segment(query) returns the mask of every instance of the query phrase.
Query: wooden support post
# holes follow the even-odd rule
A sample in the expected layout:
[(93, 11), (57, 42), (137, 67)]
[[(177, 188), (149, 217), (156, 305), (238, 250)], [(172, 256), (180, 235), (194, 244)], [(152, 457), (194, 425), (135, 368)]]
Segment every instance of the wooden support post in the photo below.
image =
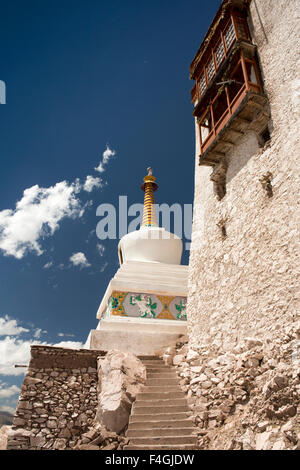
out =
[(210, 109), (211, 115), (212, 125), (214, 136), (216, 136), (215, 124), (213, 112), (213, 107), (211, 103), (210, 105)]
[(249, 83), (247, 71), (245, 60), (243, 53), (243, 50), (241, 53), (241, 62), (244, 78), (245, 83), (247, 91), (248, 89), (249, 91)]

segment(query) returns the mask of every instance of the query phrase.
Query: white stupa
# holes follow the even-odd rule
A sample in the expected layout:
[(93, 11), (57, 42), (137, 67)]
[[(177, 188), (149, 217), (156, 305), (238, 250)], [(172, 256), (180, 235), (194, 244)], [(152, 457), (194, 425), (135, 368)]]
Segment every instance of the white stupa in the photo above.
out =
[(167, 232), (164, 228), (158, 227), (154, 203), (154, 192), (158, 187), (152, 174), (152, 169), (148, 167), (148, 174), (144, 179), (142, 188), (145, 193), (143, 219), (140, 229), (126, 234), (119, 242), (118, 251), (120, 267), (110, 282), (98, 309), (97, 316), (99, 322), (96, 330), (91, 330), (86, 344), (86, 348), (103, 350), (118, 349), (122, 351), (129, 351), (139, 355), (150, 355), (155, 353), (158, 349), (176, 342), (180, 336), (186, 334), (186, 306), (188, 267), (180, 264), (182, 253), (182, 240), (174, 234)]

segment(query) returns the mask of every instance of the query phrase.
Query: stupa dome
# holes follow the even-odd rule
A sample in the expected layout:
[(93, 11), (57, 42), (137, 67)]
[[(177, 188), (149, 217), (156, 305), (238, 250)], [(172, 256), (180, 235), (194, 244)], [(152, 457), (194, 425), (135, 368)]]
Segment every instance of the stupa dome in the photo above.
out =
[(152, 174), (151, 168), (148, 168), (148, 175), (144, 177), (144, 182), (142, 188), (145, 193), (143, 219), (142, 224), (140, 229), (127, 234), (119, 241), (118, 249), (120, 264), (124, 262), (131, 261), (155, 262), (169, 264), (175, 264), (179, 265), (181, 261), (182, 251), (182, 241), (178, 236), (167, 231), (163, 228), (157, 226), (157, 222), (154, 201), (154, 191), (159, 187), (155, 182), (156, 178)]

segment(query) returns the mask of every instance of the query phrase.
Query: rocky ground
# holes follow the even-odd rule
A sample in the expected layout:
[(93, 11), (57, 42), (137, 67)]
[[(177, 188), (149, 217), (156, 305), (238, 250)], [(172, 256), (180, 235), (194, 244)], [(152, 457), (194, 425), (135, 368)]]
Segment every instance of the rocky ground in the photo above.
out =
[(120, 450), (129, 442), (124, 436), (128, 423), (132, 404), (146, 381), (146, 368), (140, 360), (132, 354), (113, 350), (107, 353), (105, 357), (101, 356), (97, 357), (97, 369), (93, 367), (73, 369), (53, 368), (31, 368), (27, 373), (22, 386), (22, 391), (12, 428), (8, 432), (7, 449), (54, 450), (78, 449), (83, 450)]
[(125, 430), (124, 430), (118, 434), (114, 432), (110, 432), (105, 429), (105, 427), (98, 423), (91, 427), (87, 432), (82, 435), (76, 444), (73, 448), (73, 450), (122, 450), (124, 446), (128, 444), (128, 440), (125, 436)]
[(189, 349), (187, 343), (177, 343), (177, 348), (166, 348), (161, 354), (167, 364), (174, 364), (181, 379), (180, 384), (187, 397), (193, 413), (193, 419), (198, 428), (199, 449), (258, 450), (277, 450), (300, 449), (300, 322), (279, 332), (277, 339), (266, 338), (262, 340), (249, 338), (230, 351), (215, 350), (205, 348)]
[[(185, 393), (192, 412), (191, 418), (197, 426), (199, 449), (220, 450), (300, 450), (300, 321), (278, 332), (278, 337), (247, 338), (231, 350), (224, 351), (221, 346), (192, 348), (185, 337), (173, 347), (166, 348), (158, 353), (168, 365), (174, 365), (180, 378), (180, 386)], [(96, 450), (122, 450), (128, 442), (125, 434), (132, 404), (145, 382), (145, 369), (141, 361), (131, 354), (112, 351), (98, 360), (98, 369), (78, 371), (71, 370), (68, 376), (64, 377), (55, 370), (27, 374), (23, 387), (25, 393), (13, 428), (4, 425), (0, 430), (0, 449), (6, 448), (6, 435), (10, 435), (9, 448)], [(79, 419), (76, 409), (88, 416), (84, 422), (72, 422)], [(85, 402), (93, 412), (91, 417), (82, 407)], [(84, 401), (78, 394), (83, 386)], [(60, 407), (56, 405), (56, 396), (59, 404), (68, 398)]]

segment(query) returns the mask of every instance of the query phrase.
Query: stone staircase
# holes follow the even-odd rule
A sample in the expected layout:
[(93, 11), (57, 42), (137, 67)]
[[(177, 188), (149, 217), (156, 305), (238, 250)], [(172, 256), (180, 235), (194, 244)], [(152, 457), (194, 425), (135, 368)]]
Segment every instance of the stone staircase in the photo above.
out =
[(135, 402), (133, 405), (126, 436), (130, 439), (128, 445), (124, 447), (124, 450), (184, 450), (197, 449), (197, 438), (194, 432), (196, 428), (193, 423), (189, 418), (191, 412), (184, 394), (181, 390), (178, 382), (178, 378), (174, 367), (164, 365), (163, 360), (155, 356), (139, 356), (146, 367), (147, 373), (147, 378), (145, 386), (142, 392), (138, 394)]

